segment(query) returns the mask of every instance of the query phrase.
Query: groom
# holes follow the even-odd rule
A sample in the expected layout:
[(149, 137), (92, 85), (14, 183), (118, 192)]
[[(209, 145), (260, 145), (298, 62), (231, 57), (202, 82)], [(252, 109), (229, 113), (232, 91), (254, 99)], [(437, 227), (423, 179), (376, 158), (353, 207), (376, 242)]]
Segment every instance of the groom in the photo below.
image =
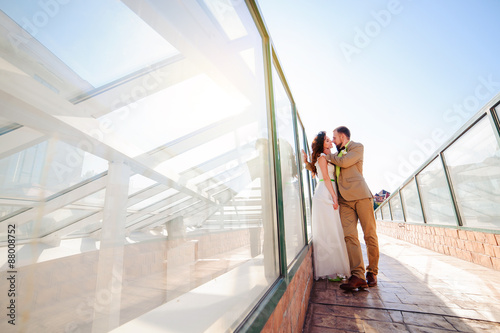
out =
[[(372, 195), (363, 177), (363, 156), (364, 148), (362, 144), (350, 140), (350, 132), (347, 127), (341, 126), (333, 130), (333, 143), (337, 146), (338, 153), (328, 155), (327, 159), (335, 166), (335, 177), (337, 185), (340, 214), (349, 260), (351, 275), (347, 283), (339, 285), (341, 289), (350, 290), (361, 288), (372, 287), (377, 285), (378, 264), (379, 258), (378, 238), (376, 232), (376, 225), (373, 207)], [(369, 264), (366, 269), (366, 276), (360, 243), (358, 238), (357, 225), (358, 218), (364, 234)], [(306, 163), (308, 170), (311, 164)]]

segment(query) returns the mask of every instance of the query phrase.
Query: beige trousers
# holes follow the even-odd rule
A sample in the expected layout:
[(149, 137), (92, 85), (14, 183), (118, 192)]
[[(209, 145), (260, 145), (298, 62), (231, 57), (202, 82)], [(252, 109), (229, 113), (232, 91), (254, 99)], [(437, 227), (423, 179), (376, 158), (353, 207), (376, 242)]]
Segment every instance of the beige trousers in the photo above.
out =
[(357, 224), (358, 218), (364, 234), (364, 238), (366, 245), (369, 264), (366, 269), (366, 271), (378, 274), (379, 249), (378, 244), (378, 238), (376, 232), (376, 224), (373, 207), (373, 200), (370, 198), (352, 201), (346, 201), (339, 195), (339, 207), (341, 220), (350, 264), (351, 274), (363, 279), (365, 279), (365, 271), (362, 252), (358, 236)]

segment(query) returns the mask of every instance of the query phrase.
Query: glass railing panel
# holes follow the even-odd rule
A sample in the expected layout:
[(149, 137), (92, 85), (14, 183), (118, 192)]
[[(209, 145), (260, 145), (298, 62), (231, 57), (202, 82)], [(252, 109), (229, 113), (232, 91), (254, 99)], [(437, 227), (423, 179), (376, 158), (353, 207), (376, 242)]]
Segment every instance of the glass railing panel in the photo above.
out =
[(401, 202), (399, 193), (395, 193), (392, 197), (390, 201), (390, 207), (392, 215), (393, 220), (396, 221), (404, 221), (404, 217)]
[[(266, 100), (262, 39), (244, 2), (195, 1), (183, 2), (154, 0), (93, 3), (83, 12), (60, 4), (57, 17), (49, 18), (54, 27), (18, 46), (7, 44), (10, 36), (28, 35), (17, 22), (27, 10), (32, 16), (37, 7), (14, 3), (6, 5), (9, 9), (18, 6), (20, 17), (10, 17), (1, 10), (3, 71), (0, 81), (9, 98), (1, 101), (0, 124), (6, 138), (17, 130), (30, 128), (41, 135), (33, 135), (33, 144), (2, 151), (13, 152), (7, 156), (0, 155), (0, 246), (5, 249), (5, 230), (11, 218), (19, 222), (19, 273), (27, 292), (20, 301), (19, 313), (25, 313), (26, 331), (96, 331), (105, 332), (125, 324), (124, 330), (139, 331), (156, 324), (156, 318), (162, 318), (161, 328), (170, 331), (216, 332), (233, 331), (267, 292), (279, 276), (273, 146)], [(94, 7), (115, 8), (110, 16), (103, 12), (93, 29), (84, 31), (81, 40), (87, 51), (77, 56), (64, 41), (70, 26), (82, 21)], [(296, 179), (286, 178), (295, 192), (292, 200), (302, 222)], [(127, 53), (127, 65), (111, 54)], [(4, 114), (4, 104), (15, 111)], [(106, 45), (103, 49), (95, 48), (96, 43)], [(302, 233), (297, 238), (304, 245)]]
[(278, 73), (273, 65), (273, 82), (274, 90), (276, 122), (280, 160), (280, 165), (282, 181), (283, 205), (285, 228), (286, 255), (288, 265), (292, 262), (304, 246), (303, 216), (302, 214), (300, 193), (301, 189), (298, 177), (297, 156), (298, 153), (295, 148), (295, 136), (293, 128), (292, 106)]
[(427, 223), (432, 224), (457, 225), (457, 218), (453, 207), (453, 203), (445, 172), (440, 158), (438, 157), (421, 171), (417, 176), (417, 180)]
[(376, 220), (381, 220), (381, 214), (380, 210), (376, 210), (375, 212), (375, 216)]
[(500, 177), (500, 147), (499, 142), (488, 117), (484, 117), (466, 132), (448, 148), (443, 152), (462, 220), (464, 226), (477, 228), (494, 229), (500, 229)]
[(389, 204), (387, 201), (386, 203), (382, 205), (382, 219), (385, 220), (389, 221), (392, 220)]
[[(307, 229), (308, 241), (312, 239), (312, 213), (311, 200), (312, 194), (310, 180), (311, 175), (309, 171), (305, 167), (302, 158), (300, 158), (300, 170), (302, 170), (303, 189), (304, 199), (306, 218), (306, 225)], [(297, 123), (299, 143), (300, 150), (304, 150), (309, 157), (309, 151), (308, 147), (304, 143), (304, 129), (302, 125), (297, 118)]]
[(417, 222), (422, 223), (424, 222), (422, 214), (422, 211), (415, 181), (413, 178), (409, 183), (402, 188), (400, 192), (402, 201), (404, 206), (405, 217), (407, 222)]

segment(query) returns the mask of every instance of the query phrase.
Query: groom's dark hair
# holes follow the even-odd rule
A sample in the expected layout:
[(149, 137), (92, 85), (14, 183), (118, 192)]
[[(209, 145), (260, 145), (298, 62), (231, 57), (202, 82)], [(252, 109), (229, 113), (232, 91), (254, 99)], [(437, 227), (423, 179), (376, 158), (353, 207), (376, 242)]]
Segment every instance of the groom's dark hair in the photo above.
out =
[(350, 131), (347, 127), (343, 126), (341, 126), (337, 127), (334, 131), (338, 132), (336, 133), (341, 133), (345, 135), (346, 135), (347, 138), (350, 139)]

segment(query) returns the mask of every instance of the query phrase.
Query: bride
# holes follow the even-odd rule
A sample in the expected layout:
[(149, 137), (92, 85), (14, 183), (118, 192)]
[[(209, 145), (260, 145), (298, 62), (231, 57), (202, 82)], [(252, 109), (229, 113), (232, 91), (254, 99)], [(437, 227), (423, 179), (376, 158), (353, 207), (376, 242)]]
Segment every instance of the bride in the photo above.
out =
[(339, 281), (344, 277), (350, 275), (350, 270), (345, 241), (338, 208), (338, 202), (335, 181), (333, 178), (335, 166), (327, 162), (326, 158), (326, 154), (330, 154), (330, 150), (333, 146), (332, 142), (328, 136), (326, 136), (326, 132), (322, 131), (314, 138), (312, 144), (311, 163), (314, 174), (316, 174), (319, 180), (313, 197), (312, 212), (312, 232), (313, 242), (315, 279), (324, 278), (328, 278), (334, 281)]

